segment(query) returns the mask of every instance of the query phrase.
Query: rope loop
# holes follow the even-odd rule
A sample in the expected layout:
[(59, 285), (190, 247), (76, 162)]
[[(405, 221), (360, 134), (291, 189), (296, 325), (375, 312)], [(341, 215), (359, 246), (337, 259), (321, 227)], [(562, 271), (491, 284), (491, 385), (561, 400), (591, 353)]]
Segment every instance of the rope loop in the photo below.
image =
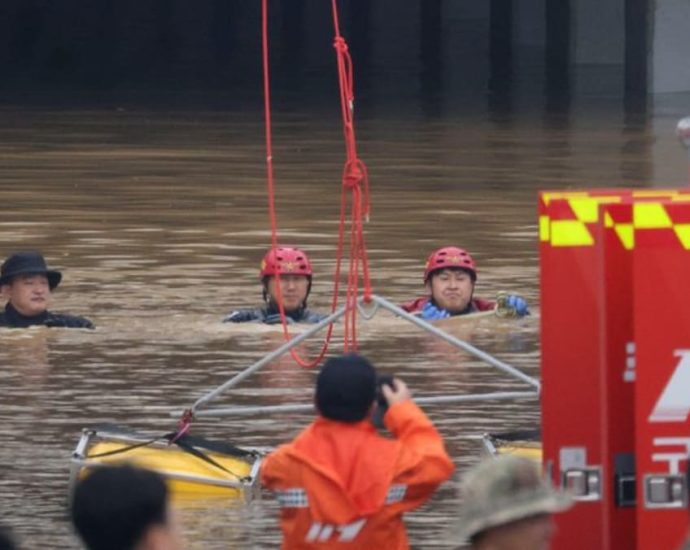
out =
[(334, 47), (338, 53), (339, 53), (343, 54), (348, 53), (349, 49), (347, 43), (343, 37), (341, 36), (336, 36), (334, 39)]
[(346, 162), (344, 167), (343, 184), (347, 190), (355, 187), (359, 187), (361, 182), (363, 182), (366, 172), (362, 170), (363, 164), (359, 159)]
[(183, 413), (178, 421), (177, 429), (176, 433), (172, 435), (169, 442), (170, 446), (178, 440), (188, 432), (194, 419), (194, 414), (192, 409), (186, 409)]
[[(344, 328), (344, 350), (357, 349), (356, 334), (357, 304), (361, 277), (366, 302), (370, 300), (372, 293), (369, 276), (366, 248), (364, 241), (363, 218), (368, 221), (370, 208), (368, 174), (365, 164), (358, 158), (354, 126), (354, 105), (353, 66), (347, 43), (340, 33), (337, 0), (332, 0), (334, 35), (333, 45), (336, 52), (341, 109), (346, 155), (346, 160), (343, 168), (338, 243), (333, 286), (332, 313), (338, 308), (340, 275), (345, 246), (347, 195), (351, 193), (349, 224), (349, 261), (345, 301)], [(278, 247), (273, 165), (270, 98), (268, 40), (268, 0), (262, 0), (262, 48), (267, 171), (267, 178), (269, 213), (273, 249)], [(305, 367), (315, 367), (326, 354), (331, 339), (333, 328), (331, 323), (318, 357), (312, 361), (303, 360), (293, 347), (290, 352), (297, 363)], [(280, 279), (279, 273), (276, 282), (277, 299), (286, 342), (291, 339), (281, 298)]]

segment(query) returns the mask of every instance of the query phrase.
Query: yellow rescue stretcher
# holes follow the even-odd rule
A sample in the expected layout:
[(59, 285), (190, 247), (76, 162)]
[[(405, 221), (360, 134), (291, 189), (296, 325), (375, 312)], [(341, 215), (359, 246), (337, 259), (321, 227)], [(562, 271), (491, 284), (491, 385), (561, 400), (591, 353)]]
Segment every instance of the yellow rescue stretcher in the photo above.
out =
[(542, 459), (542, 455), (541, 434), (539, 429), (533, 430), (524, 430), (490, 434), (483, 434), (481, 439), (484, 451), (491, 456), (496, 456), (506, 454), (528, 458), (541, 463)]
[(158, 472), (165, 478), (174, 498), (197, 496), (218, 496), (232, 498), (244, 497), (257, 486), (258, 474), (263, 450), (237, 447), (221, 442), (215, 442), (186, 435), (171, 444), (170, 436), (152, 437), (119, 428), (108, 427), (100, 429), (84, 429), (72, 457), (71, 486), (91, 469), (126, 463)]

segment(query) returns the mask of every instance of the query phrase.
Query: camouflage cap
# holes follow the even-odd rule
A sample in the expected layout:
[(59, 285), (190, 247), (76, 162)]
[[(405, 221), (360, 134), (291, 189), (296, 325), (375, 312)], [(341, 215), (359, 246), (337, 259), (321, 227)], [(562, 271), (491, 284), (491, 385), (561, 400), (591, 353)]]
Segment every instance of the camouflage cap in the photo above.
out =
[(570, 496), (563, 492), (554, 490), (542, 476), (536, 463), (530, 459), (508, 455), (503, 455), (482, 462), (466, 473), (462, 481), (461, 488), (463, 500), (459, 523), (454, 534), (464, 539), (468, 539), (488, 529), (533, 516), (563, 511), (569, 508), (572, 503)]

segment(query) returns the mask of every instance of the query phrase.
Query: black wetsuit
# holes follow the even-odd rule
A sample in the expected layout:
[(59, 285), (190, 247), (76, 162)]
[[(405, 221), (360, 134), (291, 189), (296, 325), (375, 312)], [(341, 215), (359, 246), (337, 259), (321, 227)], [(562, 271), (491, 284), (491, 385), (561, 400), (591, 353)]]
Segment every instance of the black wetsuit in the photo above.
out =
[[(278, 308), (274, 305), (270, 305), (262, 308), (250, 309), (243, 309), (234, 311), (224, 318), (222, 322), (229, 322), (238, 323), (255, 321), (267, 324), (280, 324), (281, 320)], [(313, 312), (305, 307), (303, 307), (291, 312), (286, 312), (286, 319), (288, 323), (317, 323), (326, 318), (326, 315)]]
[(70, 328), (82, 328), (93, 329), (94, 325), (91, 321), (83, 317), (46, 311), (38, 315), (29, 317), (25, 316), (20, 313), (8, 302), (4, 311), (0, 315), (0, 327), (17, 328), (26, 328), (32, 326), (61, 327)]

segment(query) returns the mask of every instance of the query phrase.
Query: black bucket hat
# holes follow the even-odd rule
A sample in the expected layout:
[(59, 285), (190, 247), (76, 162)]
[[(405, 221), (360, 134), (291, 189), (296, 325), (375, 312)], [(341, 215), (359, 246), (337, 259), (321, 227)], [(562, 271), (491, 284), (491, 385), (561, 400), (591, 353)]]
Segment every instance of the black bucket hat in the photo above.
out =
[(315, 399), (318, 410), (322, 416), (334, 420), (345, 422), (358, 422), (365, 418), (375, 400), (376, 392), (376, 371), (372, 364), (363, 356), (353, 353), (329, 359), (324, 365), (317, 378)]
[(41, 274), (47, 276), (51, 290), (55, 289), (60, 283), (62, 276), (61, 272), (54, 270), (49, 270), (47, 266), (44, 258), (40, 253), (33, 251), (16, 252), (10, 256), (5, 260), (0, 269), (0, 285), (8, 284), (16, 276), (20, 275)]

